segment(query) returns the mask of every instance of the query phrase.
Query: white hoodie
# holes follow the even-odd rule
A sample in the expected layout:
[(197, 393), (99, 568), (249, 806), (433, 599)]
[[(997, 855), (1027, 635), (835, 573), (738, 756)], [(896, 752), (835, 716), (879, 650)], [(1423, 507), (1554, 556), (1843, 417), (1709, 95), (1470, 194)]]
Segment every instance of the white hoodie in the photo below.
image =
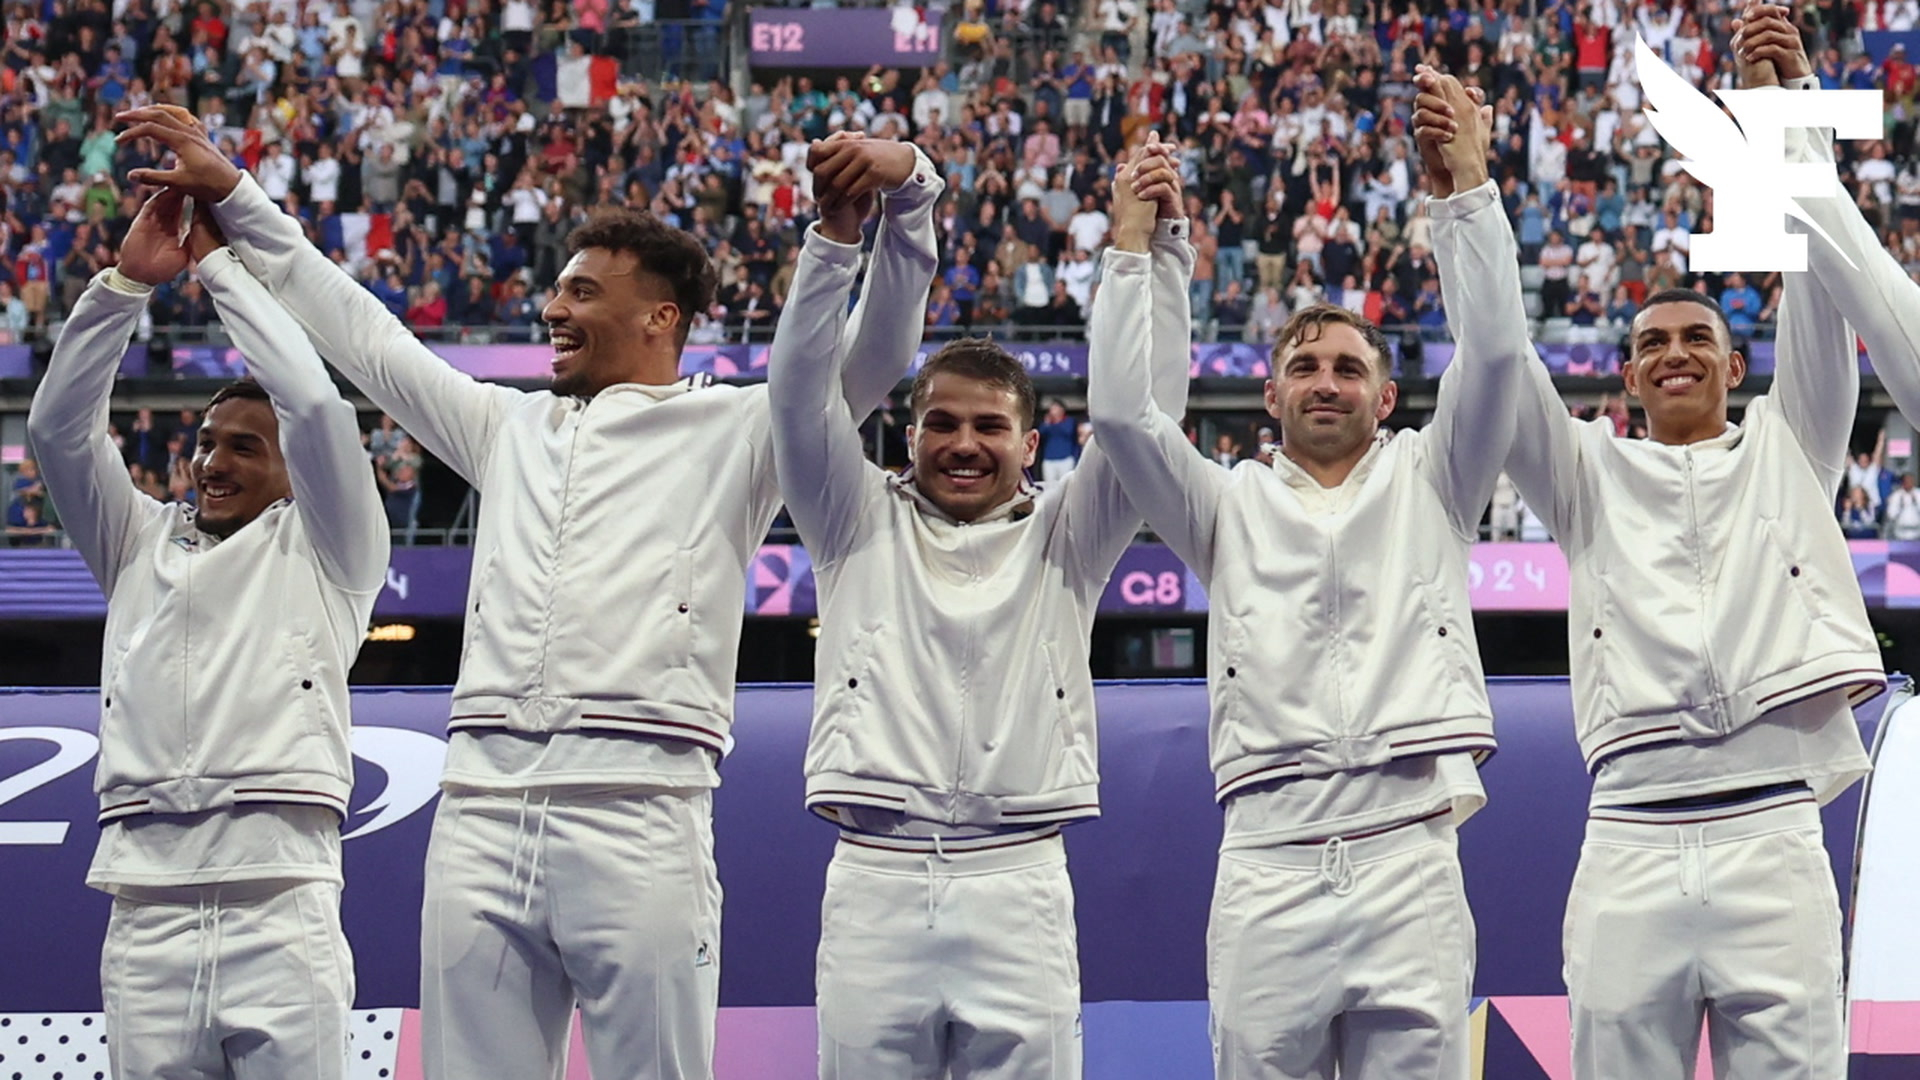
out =
[(351, 407), (339, 397), (297, 326), (224, 248), (200, 263), (200, 274), (251, 370), (272, 398), (294, 494), (222, 540), (197, 529), (191, 504), (160, 504), (136, 489), (107, 433), (108, 400), (118, 360), (151, 291), (109, 270), (96, 277), (70, 317), (30, 412), (30, 430), (48, 486), (70, 536), (109, 600), (102, 685), (101, 751), (96, 778), (103, 823), (138, 814), (186, 814), (243, 804), (303, 804), (325, 807), (344, 818), (352, 779), (347, 672), (359, 650), (389, 560), (388, 530)]
[[(1512, 407), (1531, 348), (1479, 349), (1465, 342), (1443, 377), (1435, 417), (1425, 429), (1381, 436), (1340, 486), (1325, 488), (1285, 456), (1225, 469), (1196, 453), (1177, 426), (1147, 401), (1147, 373), (1095, 354), (1088, 401), (1094, 427), (1150, 525), (1200, 578), (1210, 595), (1208, 662), (1211, 705), (1211, 757), (1218, 799), (1268, 781), (1362, 769), (1406, 757), (1464, 751), (1484, 756), (1494, 748), (1492, 718), (1474, 637), (1467, 581), (1468, 552), (1510, 441)], [(1501, 213), (1492, 183), (1435, 206), (1434, 213)], [(1482, 302), (1490, 276), (1448, 288), (1448, 312)]]
[[(1098, 815), (1097, 735), (1087, 654), (1094, 612), (1111, 570), (1141, 524), (1097, 441), (1065, 480), (1038, 490), (1025, 484), (1013, 499), (969, 523), (951, 519), (920, 494), (910, 478), (891, 475), (862, 457), (857, 433), (832, 392), (857, 251), (810, 233), (770, 361), (779, 467), (790, 511), (815, 564), (821, 608), (814, 721), (805, 762), (808, 807), (837, 820), (838, 807), (871, 807), (953, 827), (1039, 826)], [(1154, 367), (1159, 402), (1176, 419), (1184, 411), (1191, 359), (1187, 285), (1193, 258), (1184, 220), (1160, 224), (1151, 255), (1109, 249), (1090, 327), (1092, 351), (1130, 350)], [(924, 309), (925, 284), (888, 300)]]
[[(663, 386), (619, 384), (585, 400), (479, 382), (447, 365), (373, 297), (308, 243), (299, 227), (245, 178), (214, 210), (238, 254), (300, 321), (322, 354), (426, 447), (475, 487), (481, 496), (461, 664), (449, 726), (457, 731), (600, 732), (725, 750), (729, 737), (747, 570), (779, 506), (766, 387), (710, 386), (698, 378)], [(915, 176), (887, 196), (869, 280), (883, 282), (934, 263), (932, 209), (943, 184), (922, 155)], [(842, 388), (862, 417), (893, 386), (900, 354), (910, 353), (922, 330), (920, 311), (882, 310), (855, 343)]]
[[(1576, 729), (1590, 771), (1614, 754), (1664, 743), (1722, 738), (1785, 705), (1843, 688), (1856, 701), (1885, 687), (1885, 671), (1830, 498), (1840, 482), (1858, 394), (1858, 370), (1850, 332), (1805, 290), (1825, 288), (1808, 273), (1787, 275), (1771, 392), (1750, 402), (1743, 422), (1708, 440), (1682, 446), (1615, 438), (1609, 421), (1572, 421), (1544, 366), (1533, 364), (1508, 471), (1528, 506), (1538, 512), (1567, 554), (1572, 578), (1569, 628)], [(1462, 219), (1436, 232), (1436, 244), (1460, 253), (1440, 265), (1469, 280), (1510, 270), (1492, 234), (1508, 232), (1503, 222)], [(1517, 286), (1464, 313), (1460, 340), (1497, 348), (1514, 347), (1527, 334)], [(1788, 132), (1789, 158), (1831, 161), (1831, 143)]]

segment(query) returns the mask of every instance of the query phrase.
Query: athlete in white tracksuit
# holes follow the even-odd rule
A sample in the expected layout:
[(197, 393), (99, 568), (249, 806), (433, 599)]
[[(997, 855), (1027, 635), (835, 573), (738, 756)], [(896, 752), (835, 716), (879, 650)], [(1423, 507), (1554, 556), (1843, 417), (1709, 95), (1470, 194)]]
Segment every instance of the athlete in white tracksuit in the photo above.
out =
[[(1096, 727), (1087, 652), (1094, 613), (1108, 576), (1141, 522), (1096, 442), (1065, 480), (1038, 489), (1019, 477), (1034, 455), (1033, 392), (1017, 362), (989, 341), (965, 341), (936, 353), (915, 383), (914, 469), (896, 477), (863, 458), (856, 429), (831, 395), (846, 357), (846, 302), (859, 251), (810, 229), (770, 359), (778, 463), (790, 511), (815, 564), (822, 612), (814, 723), (806, 757), (807, 805), (843, 830), (827, 877), (817, 969), (820, 1075), (827, 1080), (969, 1077), (1026, 1080), (1081, 1075), (1079, 979), (1072, 895), (1059, 828), (1098, 815)], [(1184, 411), (1190, 352), (1186, 286), (1193, 262), (1184, 219), (1156, 222), (1153, 202), (1121, 200), (1118, 244), (1104, 255), (1105, 276), (1088, 326), (1094, 351), (1135, 350), (1141, 371), (1154, 366), (1160, 403), (1174, 419)], [(871, 301), (922, 310), (932, 267), (909, 294), (868, 292)], [(1154, 153), (1170, 206), (1178, 176)]]
[[(340, 398), (298, 326), (225, 248), (201, 253), (198, 274), (270, 404), (225, 390), (207, 411), (193, 462), (198, 503), (158, 503), (135, 488), (107, 432), (108, 402), (117, 365), (153, 289), (114, 268), (97, 275), (68, 319), (30, 413), (30, 434), (66, 529), (108, 598), (98, 772), (102, 831), (87, 883), (115, 895), (101, 962), (108, 1056), (116, 1078), (344, 1079), (354, 970), (340, 923), (340, 827), (352, 782), (347, 671), (358, 652), (388, 561), (388, 532), (351, 407)], [(178, 241), (159, 223), (180, 210), (177, 196), (150, 200), (123, 246), (123, 266), (132, 272)]]
[[(1742, 424), (1727, 423), (1727, 391), (1745, 370), (1718, 310), (1687, 291), (1649, 297), (1633, 326), (1626, 384), (1649, 415), (1651, 440), (1617, 439), (1609, 423), (1571, 421), (1543, 366), (1533, 366), (1508, 473), (1566, 552), (1573, 581), (1569, 617), (1575, 718), (1581, 750), (1594, 777), (1587, 831), (1565, 918), (1565, 975), (1572, 1003), (1574, 1076), (1587, 1080), (1678, 1080), (1692, 1076), (1703, 1021), (1721, 1080), (1785, 1077), (1838, 1080), (1847, 1069), (1839, 910), (1817, 810), (1869, 768), (1850, 705), (1885, 686), (1880, 655), (1830, 501), (1842, 478), (1859, 386), (1852, 339), (1835, 306), (1839, 284), (1804, 272), (1786, 274), (1772, 391), (1749, 402)], [(1436, 252), (1443, 271), (1457, 280), (1492, 282), (1484, 302), (1458, 312), (1459, 339), (1480, 348), (1516, 348), (1527, 332), (1508, 223), (1490, 216), (1436, 222)], [(1790, 159), (1832, 161), (1829, 140), (1788, 133)]]
[[(1226, 818), (1206, 950), (1216, 1070), (1220, 1078), (1447, 1078), (1469, 1077), (1467, 1014), (1474, 964), (1473, 924), (1458, 865), (1454, 827), (1485, 803), (1474, 762), (1494, 748), (1492, 721), (1472, 629), (1466, 557), (1509, 445), (1512, 405), (1531, 347), (1462, 348), (1442, 378), (1437, 409), (1427, 428), (1389, 435), (1377, 429), (1394, 404), (1386, 341), (1346, 312), (1324, 306), (1295, 316), (1276, 346), (1268, 409), (1282, 423), (1282, 454), (1225, 469), (1192, 450), (1178, 425), (1148, 400), (1149, 375), (1138, 354), (1094, 353), (1088, 400), (1095, 433), (1151, 527), (1194, 570), (1208, 590), (1212, 761)], [(1429, 204), (1436, 218), (1501, 212), (1497, 191), (1481, 164)], [(1446, 293), (1448, 312), (1479, 302), (1479, 287), (1454, 281)]]
[[(252, 180), (226, 175), (196, 129), (160, 110), (139, 110), (130, 132), (162, 139), (218, 201), (213, 209), (241, 257), (305, 327), (323, 355), (482, 495), (460, 673), (453, 695), (452, 736), (427, 864), (422, 933), (422, 1000), (426, 1073), (438, 1080), (528, 1080), (562, 1075), (574, 1007), (584, 1014), (587, 1055), (597, 1080), (710, 1077), (718, 988), (720, 890), (713, 861), (710, 794), (729, 734), (747, 568), (779, 507), (766, 390), (677, 378), (687, 321), (711, 299), (713, 273), (697, 240), (636, 211), (595, 218), (573, 235), (577, 249), (544, 316), (556, 345), (556, 393), (482, 384), (450, 367), (317, 249)], [(942, 182), (917, 150), (886, 201), (869, 278), (881, 292), (934, 260), (931, 212)], [(885, 394), (921, 335), (921, 311), (884, 308), (865, 321), (840, 386), (862, 416)]]

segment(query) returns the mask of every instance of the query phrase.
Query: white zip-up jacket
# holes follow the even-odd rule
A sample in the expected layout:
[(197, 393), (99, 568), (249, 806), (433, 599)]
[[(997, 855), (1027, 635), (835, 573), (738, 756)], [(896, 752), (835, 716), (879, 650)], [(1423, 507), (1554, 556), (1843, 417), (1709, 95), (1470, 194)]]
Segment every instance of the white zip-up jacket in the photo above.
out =
[[(1884, 668), (1831, 501), (1840, 482), (1858, 394), (1858, 368), (1851, 334), (1814, 274), (1786, 274), (1772, 390), (1748, 404), (1743, 422), (1708, 440), (1682, 446), (1616, 438), (1609, 421), (1572, 421), (1543, 364), (1529, 366), (1529, 392), (1517, 410), (1519, 427), (1508, 468), (1516, 486), (1565, 551), (1572, 574), (1569, 627), (1575, 720), (1582, 754), (1590, 771), (1616, 753), (1665, 742), (1717, 739), (1786, 704), (1844, 687), (1857, 702), (1885, 686)], [(1436, 222), (1436, 248), (1443, 271), (1472, 280), (1495, 272), (1490, 234), (1504, 222)], [(1517, 285), (1460, 314), (1462, 340), (1504, 349), (1526, 335)], [(1789, 132), (1789, 153), (1801, 160), (1832, 160), (1830, 143)]]
[[(1492, 717), (1476, 646), (1468, 592), (1468, 553), (1512, 436), (1511, 412), (1532, 347), (1523, 340), (1518, 347), (1480, 348), (1465, 342), (1441, 381), (1437, 411), (1426, 429), (1381, 436), (1340, 486), (1328, 490), (1283, 455), (1270, 466), (1247, 460), (1228, 470), (1201, 456), (1147, 398), (1148, 374), (1124, 352), (1092, 355), (1089, 400), (1095, 431), (1155, 532), (1191, 567), (1208, 591), (1211, 761), (1221, 801), (1251, 784), (1362, 768), (1404, 757), (1462, 751), (1484, 756), (1495, 748)], [(1433, 214), (1500, 214), (1492, 183), (1432, 204)], [(1447, 285), (1447, 311), (1482, 303), (1492, 276)]]
[[(766, 387), (710, 386), (694, 378), (663, 387), (621, 383), (586, 400), (481, 383), (444, 363), (360, 285), (325, 258), (249, 178), (214, 209), (235, 250), (304, 326), (322, 355), (481, 494), (460, 674), (453, 694), (450, 728), (534, 733), (592, 730), (695, 743), (723, 753), (732, 724), (737, 652), (746, 596), (746, 571), (780, 505)], [(892, 281), (930, 272), (936, 259), (931, 211), (944, 183), (922, 155), (912, 179), (883, 199), (883, 218), (869, 272), (870, 290), (884, 293)], [(882, 308), (864, 322), (841, 388), (862, 416), (881, 400), (899, 374), (894, 358), (912, 351), (921, 336), (922, 312)]]
[(137, 490), (107, 432), (114, 371), (152, 291), (109, 270), (96, 277), (69, 317), (30, 413), (30, 433), (52, 496), (71, 538), (109, 601), (102, 672), (101, 746), (95, 783), (102, 822), (141, 813), (185, 814), (243, 803), (297, 803), (324, 806), (346, 817), (353, 777), (347, 673), (363, 641), (389, 559), (388, 529), (352, 407), (340, 398), (298, 326), (225, 248), (201, 261), (199, 272), (227, 330), (273, 402), (293, 493), (223, 540), (198, 531), (190, 504), (161, 504)]
[[(856, 430), (831, 395), (856, 252), (810, 234), (770, 359), (777, 458), (790, 512), (813, 559), (821, 608), (814, 722), (805, 759), (807, 805), (820, 813), (837, 806), (873, 807), (947, 825), (978, 827), (1036, 826), (1098, 816), (1096, 716), (1087, 654), (1095, 609), (1111, 570), (1140, 526), (1110, 461), (1093, 442), (1068, 478), (1039, 490), (1025, 485), (1013, 499), (971, 523), (954, 521), (921, 495), (909, 477), (892, 475), (863, 458)], [(1160, 222), (1150, 255), (1109, 249), (1089, 328), (1093, 352), (1129, 349), (1155, 368), (1157, 397), (1174, 418), (1183, 413), (1191, 361), (1187, 286), (1193, 259), (1184, 221)], [(924, 285), (913, 310), (924, 310)]]

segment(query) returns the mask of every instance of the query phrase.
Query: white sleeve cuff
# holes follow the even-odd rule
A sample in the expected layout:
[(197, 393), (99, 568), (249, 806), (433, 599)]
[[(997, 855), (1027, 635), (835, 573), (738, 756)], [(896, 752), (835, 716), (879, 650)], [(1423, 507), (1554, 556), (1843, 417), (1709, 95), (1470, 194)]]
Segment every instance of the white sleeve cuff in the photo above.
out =
[(110, 267), (96, 276), (95, 281), (110, 290), (123, 295), (145, 299), (153, 293), (154, 287), (135, 280), (125, 275), (116, 267)]

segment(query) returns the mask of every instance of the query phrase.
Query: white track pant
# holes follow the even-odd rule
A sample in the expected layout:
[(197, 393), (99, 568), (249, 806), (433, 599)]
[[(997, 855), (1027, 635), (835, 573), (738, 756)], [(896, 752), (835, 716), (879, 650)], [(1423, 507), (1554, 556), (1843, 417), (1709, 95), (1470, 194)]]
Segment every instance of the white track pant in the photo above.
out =
[(340, 1080), (347, 1075), (348, 1019), (354, 992), (353, 962), (340, 923), (338, 885), (317, 882), (276, 889), (233, 885), (141, 892), (139, 900), (115, 897), (101, 959), (105, 1030), (115, 1080)]
[(944, 855), (867, 848), (843, 838), (828, 869), (817, 963), (820, 1077), (830, 1080), (1079, 1080), (1082, 1061), (1079, 972), (1072, 892), (1062, 840), (1057, 835), (998, 849), (962, 851), (943, 844)]
[(1693, 1075), (1704, 1020), (1715, 1073), (1722, 1080), (1842, 1080), (1847, 1069), (1839, 905), (1814, 798), (1803, 792), (1790, 800), (1660, 816), (1603, 808), (1590, 817), (1564, 923), (1564, 972), (1572, 1005), (1574, 1076), (1580, 1080), (1685, 1080)]
[(1218, 1080), (1466, 1080), (1471, 1075), (1468, 1007), (1475, 960), (1474, 925), (1464, 892), (1452, 820), (1442, 816), (1356, 839), (1223, 851), (1220, 858), (1208, 938), (1208, 973), (1216, 1070)]
[(557, 1080), (564, 1072), (572, 1014), (577, 1004), (583, 1017), (587, 1055), (595, 1080), (706, 1080), (711, 1077), (719, 972), (720, 889), (713, 858), (710, 793), (691, 796), (653, 793), (598, 797), (448, 793), (438, 806), (428, 853), (422, 925), (423, 1058), (429, 1080)]

